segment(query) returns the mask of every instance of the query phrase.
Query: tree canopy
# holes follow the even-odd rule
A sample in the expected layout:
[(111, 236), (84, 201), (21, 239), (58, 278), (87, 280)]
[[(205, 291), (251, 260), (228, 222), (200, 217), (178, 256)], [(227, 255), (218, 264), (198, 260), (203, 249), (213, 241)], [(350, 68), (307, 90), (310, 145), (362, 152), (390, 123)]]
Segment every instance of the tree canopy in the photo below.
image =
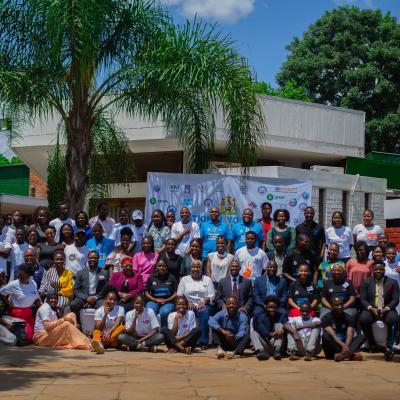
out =
[(314, 100), (308, 96), (306, 90), (303, 86), (299, 86), (293, 81), (288, 81), (283, 88), (274, 88), (268, 83), (263, 81), (259, 81), (254, 84), (255, 91), (260, 94), (268, 95), (291, 99), (311, 102)]
[(329, 11), (308, 28), (301, 39), (296, 37), (287, 47), (289, 54), (276, 78), (281, 88), (291, 81), (297, 85), (304, 87), (308, 96), (320, 103), (362, 110), (366, 112), (366, 151), (374, 150), (389, 152), (400, 152), (400, 27), (396, 20), (388, 13), (384, 15), (380, 10), (360, 9), (356, 7), (342, 7)]

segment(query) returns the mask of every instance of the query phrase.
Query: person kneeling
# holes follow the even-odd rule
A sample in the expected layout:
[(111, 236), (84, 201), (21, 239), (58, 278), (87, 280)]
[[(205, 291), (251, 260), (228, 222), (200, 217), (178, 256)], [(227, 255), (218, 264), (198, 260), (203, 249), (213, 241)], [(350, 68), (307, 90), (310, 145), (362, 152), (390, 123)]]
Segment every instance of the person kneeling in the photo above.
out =
[(169, 348), (169, 352), (174, 352), (176, 351), (189, 354), (194, 350), (200, 337), (201, 331), (199, 327), (196, 327), (196, 320), (194, 312), (192, 310), (188, 310), (188, 301), (186, 297), (179, 294), (176, 298), (176, 312), (169, 313), (168, 320), (168, 327), (162, 327), (161, 332), (164, 336), (165, 345)]
[(226, 309), (219, 312), (212, 317), (209, 318), (208, 325), (212, 328), (213, 342), (218, 345), (217, 354), (217, 358), (232, 358), (236, 355), (243, 355), (243, 353), (250, 340), (250, 337), (248, 331), (248, 318), (246, 314), (239, 310), (238, 301), (236, 297), (231, 297), (227, 299), (226, 305)]
[(156, 352), (156, 346), (162, 343), (165, 337), (159, 332), (159, 323), (155, 314), (151, 308), (144, 307), (145, 304), (144, 299), (141, 295), (137, 295), (134, 301), (134, 309), (127, 313), (125, 319), (125, 331), (118, 336), (119, 344), (127, 346), (128, 350), (133, 351), (151, 351)]
[(365, 340), (364, 334), (355, 335), (355, 322), (353, 317), (345, 313), (343, 301), (340, 297), (334, 297), (331, 302), (333, 309), (322, 318), (322, 325), (324, 332), (322, 338), (322, 344), (326, 359), (338, 361), (353, 360), (358, 361), (362, 361), (362, 355), (357, 352)]
[(104, 305), (96, 310), (95, 315), (95, 324), (93, 334), (93, 339), (91, 344), (93, 351), (99, 354), (103, 354), (105, 351), (105, 347), (110, 347), (117, 348), (119, 344), (118, 336), (126, 329), (122, 324), (125, 314), (124, 307), (117, 305), (119, 298), (117, 289), (113, 286), (109, 285), (103, 289), (104, 295)]
[(313, 317), (310, 315), (311, 307), (308, 302), (301, 303), (300, 310), (299, 309), (301, 315), (297, 317), (290, 317), (288, 323), (284, 326), (288, 333), (288, 351), (290, 354), (290, 360), (297, 360), (303, 356), (305, 361), (310, 361), (317, 356), (320, 351), (320, 328), (321, 322), (319, 318)]
[(33, 339), (34, 345), (42, 347), (62, 348), (67, 349), (82, 349), (89, 350), (90, 346), (89, 339), (81, 332), (76, 327), (77, 321), (74, 313), (69, 313), (62, 317), (61, 316), (63, 309), (58, 308), (58, 293), (48, 294), (47, 299), (48, 303), (45, 303), (38, 309), (35, 322)]

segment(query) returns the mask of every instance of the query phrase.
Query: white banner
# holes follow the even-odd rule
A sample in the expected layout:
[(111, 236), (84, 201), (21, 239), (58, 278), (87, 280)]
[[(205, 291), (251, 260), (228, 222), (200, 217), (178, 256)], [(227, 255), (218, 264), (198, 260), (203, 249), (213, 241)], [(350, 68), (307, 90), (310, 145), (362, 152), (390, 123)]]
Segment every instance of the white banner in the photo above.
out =
[(179, 210), (184, 206), (189, 208), (192, 213), (192, 219), (201, 223), (209, 220), (209, 212), (212, 207), (218, 207), (223, 221), (231, 226), (241, 219), (241, 214), (245, 208), (251, 208), (255, 215), (255, 220), (261, 218), (261, 203), (266, 202), (272, 203), (273, 211), (279, 208), (285, 208), (291, 213), (290, 225), (295, 226), (304, 221), (303, 210), (311, 204), (312, 180), (287, 179), (258, 177), (246, 177), (223, 175), (156, 173), (147, 173), (147, 192), (145, 210), (145, 222), (149, 223), (153, 209), (160, 209), (164, 212), (175, 211), (177, 220), (179, 220)]

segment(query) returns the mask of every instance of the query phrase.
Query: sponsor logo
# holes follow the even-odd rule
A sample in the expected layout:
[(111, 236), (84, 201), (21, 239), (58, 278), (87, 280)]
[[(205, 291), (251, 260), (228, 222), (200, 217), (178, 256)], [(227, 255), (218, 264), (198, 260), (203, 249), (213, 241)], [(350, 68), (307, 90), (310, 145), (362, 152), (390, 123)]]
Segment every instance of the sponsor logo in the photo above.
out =
[(175, 206), (171, 205), (170, 204), (167, 208), (167, 212), (171, 212), (175, 213), (177, 212), (177, 208)]
[(191, 190), (191, 186), (189, 185), (184, 185), (184, 193), (186, 194), (190, 194)]
[(292, 207), (295, 207), (297, 205), (297, 201), (296, 199), (292, 199), (289, 201), (289, 205)]
[(258, 189), (258, 193), (263, 195), (264, 194), (268, 193), (267, 192), (267, 188), (264, 186), (259, 186)]
[(310, 198), (310, 194), (307, 192), (303, 192), (302, 195), (303, 199), (305, 199), (306, 200)]
[(286, 193), (296, 193), (298, 192), (298, 188), (292, 187), (275, 187), (275, 192)]
[(170, 192), (179, 192), (180, 186), (175, 184), (171, 184), (170, 187)]
[(157, 199), (157, 203), (162, 204), (168, 203), (168, 200), (162, 199)]
[(213, 203), (212, 199), (208, 198), (205, 200), (204, 201), (204, 206), (209, 207), (211, 207)]
[(151, 205), (153, 205), (157, 203), (157, 201), (153, 196), (149, 201)]
[(257, 208), (257, 204), (256, 206), (255, 202), (249, 202), (248, 204), (248, 208), (252, 209), (252, 210)]
[(220, 214), (229, 215), (235, 215), (237, 207), (235, 198), (229, 195), (225, 195), (227, 196), (222, 197), (220, 203)]
[(154, 185), (153, 188), (154, 192), (160, 192), (161, 188), (159, 185)]
[(184, 200), (183, 198), (183, 205), (185, 206), (189, 206), (193, 205), (193, 199), (189, 198), (185, 198)]
[(273, 194), (269, 193), (268, 195), (267, 193), (266, 199), (270, 201), (274, 199), (274, 198)]
[(308, 207), (308, 204), (306, 203), (302, 203), (299, 205), (299, 209), (303, 211)]

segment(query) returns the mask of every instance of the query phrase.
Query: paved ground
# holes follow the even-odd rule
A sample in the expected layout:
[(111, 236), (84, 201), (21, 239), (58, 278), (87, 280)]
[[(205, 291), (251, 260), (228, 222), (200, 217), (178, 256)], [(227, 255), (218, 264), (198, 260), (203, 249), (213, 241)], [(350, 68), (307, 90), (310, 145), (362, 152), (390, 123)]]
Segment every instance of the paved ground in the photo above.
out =
[(382, 355), (367, 355), (367, 360), (360, 362), (345, 362), (341, 363), (329, 362), (323, 359), (310, 362), (288, 360), (259, 362), (254, 357), (230, 360), (216, 360), (214, 350), (189, 356), (177, 354), (170, 355), (163, 354), (133, 353), (110, 351), (104, 355), (98, 355), (85, 351), (67, 351), (48, 349), (39, 349), (31, 346), (26, 348), (10, 348), (0, 347), (0, 399), (25, 399), (56, 400), (60, 399), (105, 400), (122, 400), (161, 399), (165, 400), (194, 399), (215, 400), (224, 399), (303, 400), (391, 399), (400, 396), (400, 355), (391, 363), (384, 362)]

